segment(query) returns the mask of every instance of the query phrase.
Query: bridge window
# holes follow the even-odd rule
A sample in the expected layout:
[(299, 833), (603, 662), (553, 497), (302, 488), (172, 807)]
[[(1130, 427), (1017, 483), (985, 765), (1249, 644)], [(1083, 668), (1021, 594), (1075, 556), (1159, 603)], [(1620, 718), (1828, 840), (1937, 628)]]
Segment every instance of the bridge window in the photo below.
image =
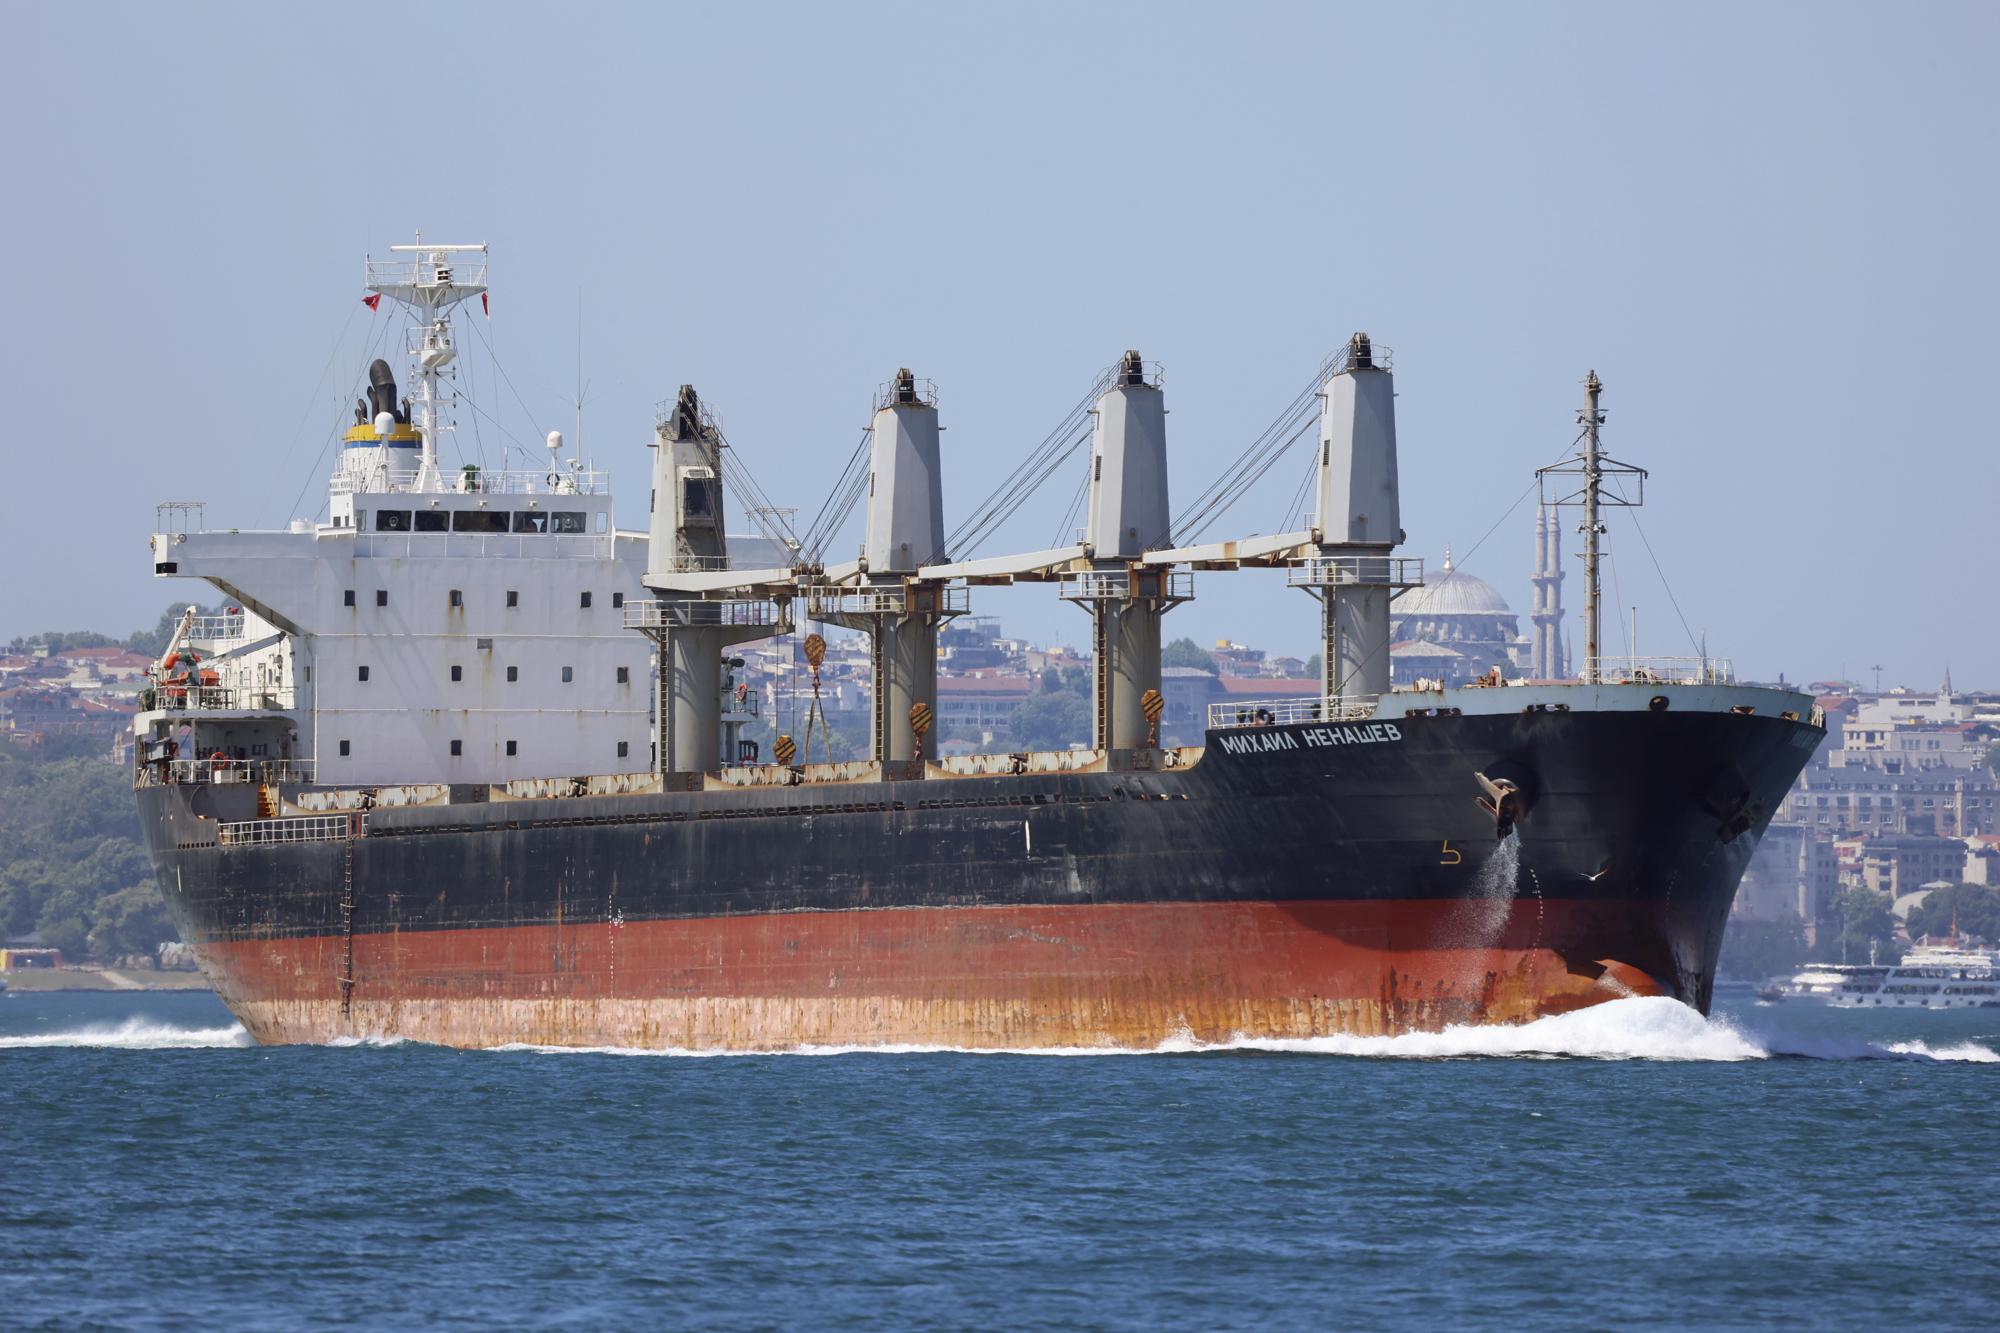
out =
[(580, 511), (555, 511), (550, 514), (550, 531), (557, 534), (586, 534), (585, 515)]
[(441, 510), (419, 510), (414, 513), (414, 530), (418, 532), (446, 532), (449, 527), (449, 513)]
[(412, 511), (392, 510), (378, 510), (375, 514), (375, 530), (379, 532), (404, 532), (412, 530)]
[(452, 525), (454, 531), (472, 533), (504, 533), (508, 531), (508, 516), (506, 512), (496, 512), (480, 510), (458, 510), (453, 513)]
[(518, 511), (513, 516), (513, 532), (518, 533), (546, 533), (549, 529), (547, 513), (540, 511)]

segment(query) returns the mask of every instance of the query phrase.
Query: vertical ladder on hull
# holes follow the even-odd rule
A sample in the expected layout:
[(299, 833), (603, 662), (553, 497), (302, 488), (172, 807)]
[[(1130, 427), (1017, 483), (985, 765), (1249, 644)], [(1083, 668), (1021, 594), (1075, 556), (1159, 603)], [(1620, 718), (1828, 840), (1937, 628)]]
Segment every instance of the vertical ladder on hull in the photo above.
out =
[(343, 942), (343, 964), (340, 978), (341, 996), (341, 1016), (344, 1023), (351, 1017), (351, 999), (354, 986), (354, 957), (353, 934), (354, 907), (352, 866), (353, 860), (352, 834), (343, 845), (343, 879), (341, 899)]

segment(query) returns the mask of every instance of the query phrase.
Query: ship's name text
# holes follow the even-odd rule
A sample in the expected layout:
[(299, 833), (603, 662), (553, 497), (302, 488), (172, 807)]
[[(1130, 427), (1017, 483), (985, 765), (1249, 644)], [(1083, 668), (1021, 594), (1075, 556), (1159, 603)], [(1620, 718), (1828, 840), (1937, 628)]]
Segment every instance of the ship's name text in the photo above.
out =
[(1402, 733), (1394, 722), (1344, 726), (1313, 726), (1230, 733), (1219, 736), (1218, 740), (1225, 752), (1237, 755), (1401, 741)]

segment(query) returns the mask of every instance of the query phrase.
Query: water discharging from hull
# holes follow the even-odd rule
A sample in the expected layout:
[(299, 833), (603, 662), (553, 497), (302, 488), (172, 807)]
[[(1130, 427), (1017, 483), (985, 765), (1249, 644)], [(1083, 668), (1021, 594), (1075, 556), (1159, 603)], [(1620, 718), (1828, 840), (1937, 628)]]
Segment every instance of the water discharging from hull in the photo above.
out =
[[(1448, 948), (1470, 950), (1490, 950), (1496, 947), (1511, 917), (1519, 887), (1521, 848), (1519, 831), (1510, 831), (1504, 839), (1498, 840), (1477, 873), (1472, 893), (1458, 902), (1447, 918), (1441, 943)], [(1473, 967), (1483, 972), (1483, 964), (1474, 962)]]

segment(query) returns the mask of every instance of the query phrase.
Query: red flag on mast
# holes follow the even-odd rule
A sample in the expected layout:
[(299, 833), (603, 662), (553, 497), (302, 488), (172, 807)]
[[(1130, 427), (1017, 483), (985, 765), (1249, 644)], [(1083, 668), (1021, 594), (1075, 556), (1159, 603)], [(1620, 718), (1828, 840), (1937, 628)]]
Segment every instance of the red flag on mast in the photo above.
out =
[(490, 318), (490, 306), (488, 302), (488, 292), (481, 292), (482, 306), (482, 310), (485, 315)]
[(379, 307), (379, 303), (381, 299), (381, 295), (377, 293), (362, 298), (362, 303), (373, 311)]

